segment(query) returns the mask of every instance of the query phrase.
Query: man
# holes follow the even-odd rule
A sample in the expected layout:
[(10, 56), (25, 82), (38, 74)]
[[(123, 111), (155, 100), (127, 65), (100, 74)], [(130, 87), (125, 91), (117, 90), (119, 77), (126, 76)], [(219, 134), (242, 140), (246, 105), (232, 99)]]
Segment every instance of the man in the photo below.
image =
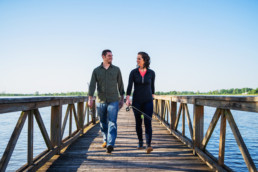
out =
[[(121, 74), (120, 69), (112, 64), (113, 56), (111, 50), (103, 50), (102, 55), (103, 61), (100, 66), (94, 69), (91, 79), (89, 89), (89, 97), (88, 104), (91, 108), (93, 103), (92, 98), (94, 94), (97, 83), (97, 90), (98, 94), (97, 99), (97, 112), (100, 119), (100, 124), (101, 130), (103, 137), (103, 142), (102, 147), (107, 149), (106, 152), (111, 153), (114, 149), (115, 142), (117, 135), (117, 116), (119, 108), (123, 107), (124, 99), (124, 88)], [(120, 98), (118, 97), (120, 93)]]

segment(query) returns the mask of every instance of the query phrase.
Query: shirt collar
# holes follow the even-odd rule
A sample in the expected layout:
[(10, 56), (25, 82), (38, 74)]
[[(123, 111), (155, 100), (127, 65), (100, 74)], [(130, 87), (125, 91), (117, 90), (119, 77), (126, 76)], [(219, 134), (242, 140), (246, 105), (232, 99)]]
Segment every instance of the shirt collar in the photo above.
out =
[[(100, 66), (100, 67), (104, 68), (103, 65), (103, 61)], [(113, 68), (113, 64), (111, 62), (110, 67)]]

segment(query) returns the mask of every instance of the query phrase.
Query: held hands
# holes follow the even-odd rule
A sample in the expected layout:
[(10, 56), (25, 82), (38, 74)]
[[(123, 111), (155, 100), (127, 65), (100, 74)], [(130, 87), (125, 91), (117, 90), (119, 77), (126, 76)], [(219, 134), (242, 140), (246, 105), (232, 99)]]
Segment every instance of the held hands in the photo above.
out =
[(130, 96), (127, 96), (126, 99), (126, 105), (129, 106), (131, 105)]

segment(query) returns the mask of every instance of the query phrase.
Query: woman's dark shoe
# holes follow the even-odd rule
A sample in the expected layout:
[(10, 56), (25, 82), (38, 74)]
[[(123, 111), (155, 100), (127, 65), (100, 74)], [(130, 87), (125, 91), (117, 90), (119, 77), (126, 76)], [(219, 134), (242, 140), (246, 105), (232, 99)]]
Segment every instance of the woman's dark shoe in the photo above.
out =
[(142, 140), (141, 142), (140, 140), (139, 143), (137, 147), (137, 149), (144, 149), (143, 144)]
[(150, 152), (153, 151), (153, 148), (150, 146), (151, 147), (147, 147), (146, 152), (148, 154), (152, 153)]
[(112, 153), (113, 149), (114, 150), (113, 146), (110, 145), (108, 146), (107, 147), (106, 153)]

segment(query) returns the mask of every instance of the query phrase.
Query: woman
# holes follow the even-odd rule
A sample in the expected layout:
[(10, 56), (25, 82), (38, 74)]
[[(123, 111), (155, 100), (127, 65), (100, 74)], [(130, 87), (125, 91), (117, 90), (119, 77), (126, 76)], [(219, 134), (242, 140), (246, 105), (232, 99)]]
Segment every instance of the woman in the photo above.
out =
[[(144, 52), (139, 52), (137, 56), (137, 68), (132, 70), (129, 77), (129, 81), (127, 89), (127, 92), (126, 103), (128, 107), (130, 104), (130, 97), (132, 89), (133, 83), (134, 85), (133, 101), (132, 105), (136, 108), (133, 108), (135, 117), (136, 125), (136, 130), (139, 142), (138, 147), (138, 149), (143, 149), (142, 127), (142, 123), (141, 112), (137, 111), (139, 110), (143, 112), (150, 117), (144, 117), (145, 130), (146, 142), (146, 152), (149, 154), (154, 149), (151, 147), (152, 133), (152, 129), (151, 120), (153, 112), (153, 97), (155, 90), (154, 85), (155, 77), (155, 73), (153, 70), (149, 69), (150, 62), (150, 58), (148, 54)], [(137, 110), (134, 109), (139, 109)]]

